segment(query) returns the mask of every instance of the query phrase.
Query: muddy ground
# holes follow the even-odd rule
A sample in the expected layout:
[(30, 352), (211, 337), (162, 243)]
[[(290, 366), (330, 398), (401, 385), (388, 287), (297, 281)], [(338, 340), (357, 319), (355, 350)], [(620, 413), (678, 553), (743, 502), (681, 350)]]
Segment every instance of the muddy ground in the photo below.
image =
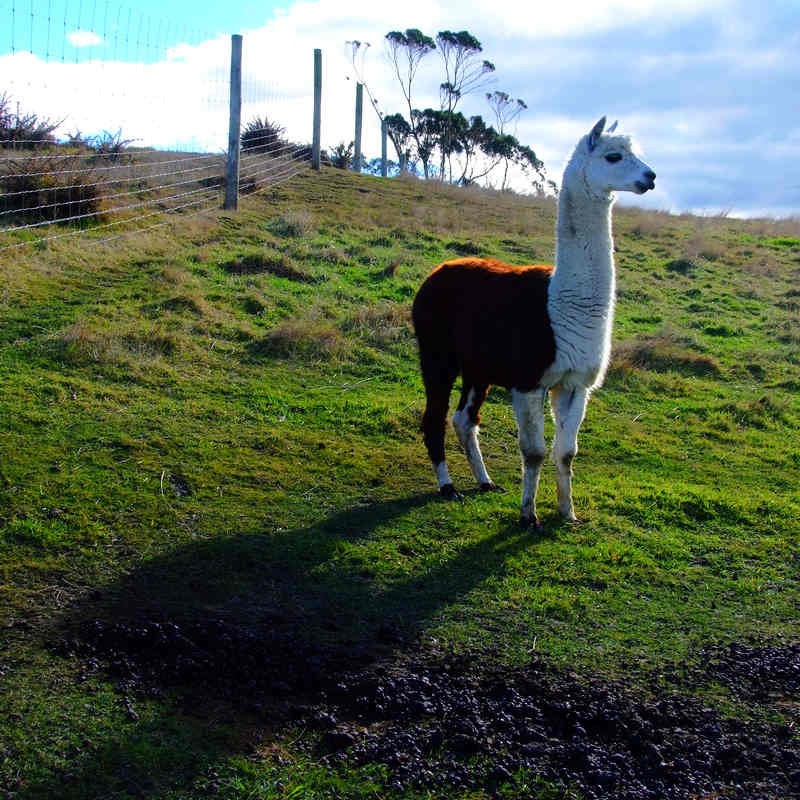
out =
[[(102, 670), (114, 676), (132, 714), (138, 692), (168, 689), (183, 696), (188, 709), (198, 695), (212, 695), (274, 725), (302, 725), (319, 733), (312, 741), (316, 756), (337, 763), (379, 763), (388, 767), (388, 789), (475, 787), (492, 793), (521, 774), (535, 775), (588, 797), (621, 800), (711, 798), (770, 799), (800, 797), (800, 740), (793, 721), (800, 723), (800, 644), (758, 646), (738, 643), (701, 652), (692, 663), (644, 680), (638, 675), (635, 688), (623, 681), (560, 671), (539, 655), (523, 667), (503, 668), (489, 652), (457, 656), (431, 652), (400, 639), (390, 628), (379, 632), (381, 652), (356, 645), (345, 648), (314, 645), (293, 632), (235, 626), (219, 618), (178, 624), (167, 620), (135, 619), (113, 623), (97, 620), (58, 641), (59, 652), (81, 658), (89, 671)], [(727, 717), (689, 692), (689, 687), (722, 686), (750, 719)], [(787, 722), (769, 723), (770, 711), (780, 711)]]

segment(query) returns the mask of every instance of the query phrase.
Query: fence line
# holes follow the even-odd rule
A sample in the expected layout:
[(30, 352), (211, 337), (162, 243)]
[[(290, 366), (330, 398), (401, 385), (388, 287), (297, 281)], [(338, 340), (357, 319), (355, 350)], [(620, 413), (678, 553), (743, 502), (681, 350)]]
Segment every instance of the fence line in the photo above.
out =
[[(124, 224), (128, 224), (141, 220), (186, 209), (204, 202), (211, 202), (209, 198), (201, 198), (191, 202), (133, 218), (98, 225), (91, 230), (95, 231), (103, 230)], [(87, 232), (83, 229), (76, 229), (61, 233), (49, 235), (36, 240), (37, 244), (80, 235)], [(141, 232), (170, 224), (170, 220), (164, 220), (158, 224), (125, 232), (112, 237), (101, 238), (91, 240), (100, 243), (115, 238)], [(30, 240), (0, 246), (0, 250), (6, 250), (20, 248), (30, 245)], [(215, 204), (214, 208), (219, 207), (214, 197)]]
[[(238, 157), (236, 197), (256, 193), (287, 182), (309, 167), (315, 152), (309, 144), (288, 142), (273, 110), (243, 126), (241, 122), (230, 127), (227, 152), (204, 152), (200, 149), (152, 150), (135, 146), (133, 140), (122, 140), (122, 130), (103, 139), (72, 134), (65, 140), (56, 133), (59, 126), (40, 114), (47, 113), (47, 93), (44, 107), (20, 109), (21, 98), (14, 113), (13, 100), (0, 85), (0, 251), (87, 234), (94, 241), (105, 241), (167, 225), (171, 215), (213, 212), (221, 207), (231, 156)], [(240, 103), (248, 109), (262, 103), (270, 107), (269, 78), (243, 71), (241, 85), (245, 88)], [(150, 50), (165, 49), (169, 36), (162, 28), (155, 43), (150, 32), (144, 34)], [(215, 130), (221, 129), (226, 103), (207, 97), (208, 107), (215, 106)], [(44, 61), (54, 61), (49, 39), (53, 19), (47, 19)], [(19, 54), (19, 31), (11, 30), (11, 52)], [(221, 67), (209, 70), (211, 85), (216, 88)], [(26, 58), (35, 54), (32, 22)], [(12, 5), (14, 25), (19, 25), (18, 3)], [(62, 56), (58, 70), (75, 68)], [(78, 68), (92, 59), (91, 52), (86, 60), (74, 55)], [(153, 98), (146, 94), (138, 99), (139, 107)], [(69, 3), (64, 1), (65, 33)], [(313, 86), (309, 80), (309, 113)], [(107, 19), (103, 24), (103, 40), (107, 34)], [(78, 31), (87, 31), (81, 27), (79, 6)], [(106, 1), (105, 16), (112, 4)], [(87, 32), (94, 34), (94, 21)], [(110, 237), (103, 234), (117, 229)]]

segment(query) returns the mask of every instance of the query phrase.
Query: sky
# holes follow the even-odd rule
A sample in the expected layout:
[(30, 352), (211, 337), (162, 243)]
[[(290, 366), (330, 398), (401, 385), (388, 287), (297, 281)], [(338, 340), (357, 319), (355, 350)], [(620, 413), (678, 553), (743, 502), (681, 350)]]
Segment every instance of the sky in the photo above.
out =
[[(276, 3), (222, 4), (205, 0), (115, 4), (105, 0), (0, 0), (0, 86), (23, 111), (63, 120), (61, 131), (87, 133), (122, 130), (123, 137), (159, 147), (224, 150), (227, 137), (228, 81), (231, 33), (244, 35), (244, 121), (264, 114), (285, 126), (292, 140), (311, 140), (314, 47), (323, 50), (322, 145), (329, 148), (352, 139), (356, 77), (349, 56), (348, 40), (369, 43), (359, 71), (386, 114), (404, 110), (404, 102), (386, 56), (385, 33), (414, 27), (433, 37), (439, 30), (468, 30), (482, 43), (484, 57), (496, 66), (491, 85), (463, 101), (462, 111), (493, 121), (484, 93), (500, 89), (528, 105), (512, 132), (544, 161), (549, 177), (557, 181), (575, 142), (603, 115), (634, 137), (657, 176), (656, 190), (626, 203), (675, 212), (784, 217), (800, 215), (800, 0), (666, 0), (571, 0), (542, 4), (509, 0), (497, 6), (452, 0), (412, 0), (389, 4), (366, 0), (280, 0)], [(425, 58), (415, 81), (415, 107), (437, 106), (442, 70), (437, 54)], [(365, 106), (363, 150), (368, 157), (380, 155), (379, 117)]]

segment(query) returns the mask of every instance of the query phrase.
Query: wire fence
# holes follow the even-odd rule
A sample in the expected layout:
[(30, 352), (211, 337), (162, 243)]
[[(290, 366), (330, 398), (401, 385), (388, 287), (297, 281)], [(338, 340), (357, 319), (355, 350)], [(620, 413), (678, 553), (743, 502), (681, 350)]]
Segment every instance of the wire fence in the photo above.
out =
[[(56, 0), (21, 2), (0, 5), (0, 16), (10, 12), (10, 23), (0, 39), (0, 103), (0, 251), (81, 235), (98, 241), (167, 224), (177, 215), (208, 213), (221, 208), (230, 176), (230, 128), (233, 75), (230, 40), (143, 15), (124, 6)], [(238, 98), (243, 122), (234, 138), (237, 148), (237, 193), (252, 194), (283, 183), (309, 167), (311, 160), (311, 130), (290, 136), (276, 123), (289, 104), (305, 103), (311, 121), (312, 87), (310, 74), (306, 96), (284, 97), (263, 73), (263, 59), (251, 70), (244, 55)]]

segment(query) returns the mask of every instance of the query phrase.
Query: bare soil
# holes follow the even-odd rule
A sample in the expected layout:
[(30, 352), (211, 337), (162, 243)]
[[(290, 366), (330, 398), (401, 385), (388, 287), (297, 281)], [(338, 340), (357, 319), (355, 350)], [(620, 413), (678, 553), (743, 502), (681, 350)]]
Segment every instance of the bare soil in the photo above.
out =
[[(185, 698), (188, 708), (199, 693), (216, 698), (278, 726), (302, 724), (319, 732), (307, 745), (332, 765), (379, 763), (387, 766), (388, 789), (473, 787), (492, 793), (528, 773), (590, 798), (629, 800), (720, 797), (753, 800), (800, 797), (800, 741), (793, 720), (800, 718), (800, 644), (757, 646), (738, 643), (702, 651), (692, 663), (635, 683), (563, 671), (539, 655), (522, 667), (502, 667), (490, 653), (439, 655), (402, 640), (391, 628), (380, 631), (377, 646), (321, 646), (293, 632), (245, 628), (217, 618), (178, 624), (168, 620), (135, 619), (124, 622), (95, 621), (59, 641), (58, 651), (81, 658), (89, 671), (101, 670), (114, 676), (132, 714), (137, 692), (169, 690)], [(688, 689), (721, 685), (744, 714), (727, 717)], [(785, 722), (767, 722), (771, 711), (780, 711)]]

